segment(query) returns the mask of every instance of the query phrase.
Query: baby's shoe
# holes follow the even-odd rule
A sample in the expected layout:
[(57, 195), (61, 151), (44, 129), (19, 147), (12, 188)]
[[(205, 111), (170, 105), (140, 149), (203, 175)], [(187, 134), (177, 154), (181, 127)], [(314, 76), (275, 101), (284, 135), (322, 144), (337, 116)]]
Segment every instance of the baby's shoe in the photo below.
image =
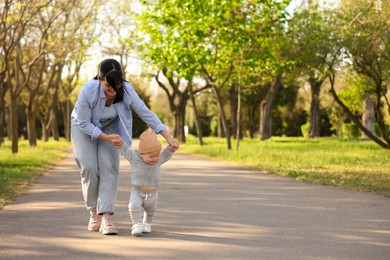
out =
[(130, 233), (134, 236), (142, 236), (143, 228), (143, 224), (141, 223), (136, 223), (138, 224), (134, 224), (132, 227), (132, 233)]
[(145, 233), (151, 233), (151, 224), (145, 223), (144, 222), (142, 232)]
[(112, 221), (111, 216), (110, 214), (103, 214), (102, 219), (101, 217), (101, 221), (100, 230), (99, 231), (104, 235), (114, 235), (118, 233), (118, 232)]
[(91, 210), (90, 213), (90, 217), (88, 226), (88, 230), (91, 231), (99, 231), (101, 223), (101, 216), (99, 216), (96, 211), (97, 210)]

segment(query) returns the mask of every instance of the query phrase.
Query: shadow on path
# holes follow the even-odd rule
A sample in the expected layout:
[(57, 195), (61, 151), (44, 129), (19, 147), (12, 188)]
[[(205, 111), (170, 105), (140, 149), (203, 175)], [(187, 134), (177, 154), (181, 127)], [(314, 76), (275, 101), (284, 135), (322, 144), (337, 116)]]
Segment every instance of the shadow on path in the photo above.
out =
[(390, 199), (372, 193), (347, 191), (339, 188), (302, 183), (291, 179), (274, 176), (189, 155), (177, 153), (172, 160), (162, 166), (162, 184), (159, 195), (159, 207), (151, 233), (139, 238), (129, 236), (131, 224), (127, 209), (130, 181), (130, 168), (127, 161), (121, 160), (120, 184), (114, 220), (119, 230), (118, 236), (104, 236), (99, 233), (87, 231), (88, 214), (82, 200), (79, 173), (71, 155), (52, 170), (40, 178), (38, 183), (11, 205), (6, 206), (0, 213), (0, 228), (1, 232), (0, 259), (129, 259), (137, 257), (152, 259), (313, 259), (390, 259)]

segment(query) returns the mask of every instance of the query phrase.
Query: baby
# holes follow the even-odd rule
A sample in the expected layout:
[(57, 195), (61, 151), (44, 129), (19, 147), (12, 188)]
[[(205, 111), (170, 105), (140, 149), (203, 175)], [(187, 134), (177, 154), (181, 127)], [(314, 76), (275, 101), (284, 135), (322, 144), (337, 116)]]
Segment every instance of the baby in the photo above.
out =
[(133, 224), (132, 229), (132, 236), (142, 236), (142, 233), (151, 233), (151, 225), (157, 208), (158, 194), (158, 188), (160, 185), (160, 166), (171, 158), (173, 154), (169, 145), (163, 151), (161, 143), (158, 140), (156, 134), (148, 131), (145, 131), (140, 135), (139, 150), (131, 150), (123, 141), (123, 143), (120, 149), (122, 155), (130, 162), (131, 168), (131, 183), (132, 187), (128, 206), (131, 219)]

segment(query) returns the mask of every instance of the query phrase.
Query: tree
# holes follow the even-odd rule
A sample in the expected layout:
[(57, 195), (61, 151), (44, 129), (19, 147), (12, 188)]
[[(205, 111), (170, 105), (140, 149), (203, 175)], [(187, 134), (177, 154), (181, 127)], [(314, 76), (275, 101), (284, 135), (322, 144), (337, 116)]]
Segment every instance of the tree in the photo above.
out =
[(272, 137), (271, 111), (276, 95), (281, 90), (282, 82), (285, 73), (290, 70), (291, 64), (289, 60), (290, 57), (288, 51), (290, 46), (287, 45), (285, 29), (285, 23), (287, 22), (286, 5), (289, 3), (288, 2), (282, 2), (277, 5), (271, 5), (270, 10), (267, 14), (269, 16), (263, 29), (266, 34), (262, 41), (263, 50), (261, 54), (262, 59), (261, 67), (264, 67), (263, 71), (260, 78), (260, 84), (263, 86), (269, 86), (269, 90), (265, 97), (260, 104), (260, 140), (266, 140)]
[(70, 97), (72, 92), (79, 84), (80, 74), (82, 65), (90, 58), (88, 53), (96, 41), (99, 35), (99, 32), (95, 30), (99, 21), (97, 18), (102, 2), (101, 0), (87, 1), (89, 2), (75, 1), (72, 6), (73, 8), (67, 12), (67, 18), (63, 24), (62, 32), (61, 36), (58, 40), (64, 44), (64, 53), (63, 57), (64, 67), (61, 80), (59, 92), (60, 94), (59, 99), (64, 117), (64, 132), (66, 140), (70, 141), (70, 128), (71, 102)]
[(337, 35), (334, 31), (335, 17), (335, 10), (320, 6), (318, 3), (311, 2), (307, 8), (296, 11), (293, 17), (289, 22), (288, 27), (288, 38), (291, 43), (291, 55), (296, 65), (296, 69), (300, 72), (301, 76), (307, 79), (311, 88), (311, 100), (309, 118), (309, 137), (311, 138), (320, 136), (319, 120), (320, 112), (320, 96), (321, 88), (329, 73), (328, 61), (332, 59), (333, 51), (337, 39)]
[[(174, 116), (175, 120), (175, 130), (174, 135), (178, 138), (179, 142), (185, 143), (184, 124), (185, 116), (186, 112), (187, 102), (189, 98), (189, 88), (191, 85), (187, 83), (182, 84), (181, 79), (178, 77), (168, 76), (173, 74), (168, 72), (167, 68), (165, 68), (161, 71), (162, 77), (160, 75), (160, 70), (154, 77), (160, 88), (162, 88), (166, 94), (168, 98), (170, 109)], [(171, 88), (166, 87), (170, 86)]]
[[(345, 53), (352, 63), (353, 68), (359, 73), (371, 79), (374, 84), (375, 88), (373, 92), (375, 105), (376, 120), (379, 125), (381, 134), (381, 138), (377, 137), (372, 133), (362, 124), (361, 120), (352, 113), (350, 109), (338, 96), (334, 88), (331, 88), (331, 92), (337, 102), (344, 110), (348, 116), (366, 136), (381, 146), (388, 149), (390, 148), (390, 141), (389, 134), (386, 130), (385, 121), (385, 111), (382, 106), (387, 105), (387, 112), (390, 108), (390, 105), (386, 96), (388, 88), (388, 79), (390, 75), (390, 28), (387, 23), (390, 19), (390, 3), (379, 1), (374, 2), (365, 0), (354, 1), (353, 5), (350, 0), (341, 1), (340, 16), (340, 23), (338, 27), (343, 38), (342, 46), (344, 47)], [(331, 83), (335, 83), (333, 73), (330, 78)]]
[[(27, 85), (30, 79), (33, 66), (45, 52), (41, 44), (34, 49), (31, 48), (31, 43), (28, 32), (40, 11), (49, 5), (52, 1), (38, 1), (34, 2), (28, 1), (20, 1), (16, 3), (13, 1), (5, 1), (5, 11), (2, 18), (2, 29), (4, 40), (1, 51), (4, 55), (2, 68), (0, 73), (3, 77), (1, 82), (2, 88), (6, 88), (9, 94), (10, 119), (11, 137), (12, 144), (11, 149), (14, 154), (18, 152), (19, 125), (18, 116), (18, 100), (22, 91)], [(26, 60), (24, 55), (25, 51), (29, 51), (30, 59)]]
[[(30, 52), (34, 53), (34, 49), (38, 49), (44, 51), (44, 53), (31, 68), (31, 72), (34, 76), (28, 79), (26, 86), (26, 89), (29, 93), (27, 101), (26, 111), (27, 119), (27, 129), (29, 142), (30, 146), (35, 146), (37, 141), (36, 124), (36, 116), (40, 107), (45, 100), (48, 100), (48, 93), (50, 88), (57, 85), (60, 78), (61, 66), (60, 68), (54, 64), (50, 73), (49, 71), (48, 60), (45, 56), (51, 49), (49, 39), (49, 35), (54, 24), (61, 14), (64, 11), (55, 5), (51, 10), (43, 9), (37, 15), (34, 25), (31, 27), (30, 34), (35, 36), (31, 42), (30, 46), (24, 47), (27, 51), (23, 54), (30, 59), (28, 56)], [(54, 97), (53, 100), (57, 98), (58, 97)]]
[[(147, 55), (160, 69), (167, 68), (177, 77), (191, 80), (195, 77), (199, 77), (205, 80), (207, 85), (211, 87), (216, 98), (223, 127), (227, 141), (228, 149), (231, 149), (231, 135), (225, 110), (223, 97), (232, 79), (231, 77), (240, 66), (239, 64), (245, 64), (245, 70), (240, 71), (240, 77), (244, 78), (249, 74), (246, 66), (250, 63), (258, 68), (262, 68), (255, 61), (261, 57), (268, 57), (267, 48), (260, 49), (262, 54), (252, 58), (247, 54), (254, 51), (254, 47), (260, 46), (252, 43), (258, 42), (256, 36), (267, 35), (261, 38), (263, 46), (270, 46), (269, 37), (273, 28), (280, 20), (281, 12), (287, 1), (278, 2), (270, 1), (228, 1), (224, 0), (216, 1), (189, 1), (177, 0), (175, 1), (159, 1), (155, 2), (143, 1), (145, 7), (142, 17), (142, 27), (144, 32), (148, 33), (150, 40), (146, 45)], [(241, 53), (245, 44), (250, 47), (245, 54)]]
[(70, 107), (69, 94), (77, 82), (80, 69), (82, 63), (86, 58), (85, 51), (93, 39), (92, 30), (89, 29), (92, 24), (94, 13), (96, 13), (96, 0), (84, 5), (78, 1), (57, 1), (47, 9), (43, 10), (39, 13), (34, 31), (37, 36), (42, 35), (40, 44), (46, 52), (33, 68), (34, 77), (31, 78), (29, 83), (26, 88), (29, 93), (26, 107), (28, 136), (30, 145), (36, 145), (37, 134), (36, 120), (38, 117), (41, 123), (42, 135), (42, 140), (47, 141), (51, 132), (55, 140), (59, 140), (59, 132), (57, 118), (58, 113), (63, 107), (65, 135), (68, 141), (70, 138)]
[[(359, 74), (350, 67), (348, 67), (346, 75), (348, 88), (341, 90), (338, 95), (341, 99), (349, 108), (353, 114), (358, 115), (362, 115), (362, 123), (364, 127), (368, 129), (371, 133), (375, 134), (375, 99), (375, 85), (371, 79), (362, 74)], [(362, 136), (365, 136), (364, 132)]]

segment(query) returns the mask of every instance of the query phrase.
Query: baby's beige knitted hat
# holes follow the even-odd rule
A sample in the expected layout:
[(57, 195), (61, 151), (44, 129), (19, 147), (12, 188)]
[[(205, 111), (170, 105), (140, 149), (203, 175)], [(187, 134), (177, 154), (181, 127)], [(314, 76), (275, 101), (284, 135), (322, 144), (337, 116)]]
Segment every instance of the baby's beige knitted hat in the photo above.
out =
[(162, 146), (160, 142), (158, 141), (157, 136), (156, 134), (149, 131), (145, 131), (140, 135), (139, 150), (141, 154), (149, 153), (157, 151), (160, 151), (162, 148)]

